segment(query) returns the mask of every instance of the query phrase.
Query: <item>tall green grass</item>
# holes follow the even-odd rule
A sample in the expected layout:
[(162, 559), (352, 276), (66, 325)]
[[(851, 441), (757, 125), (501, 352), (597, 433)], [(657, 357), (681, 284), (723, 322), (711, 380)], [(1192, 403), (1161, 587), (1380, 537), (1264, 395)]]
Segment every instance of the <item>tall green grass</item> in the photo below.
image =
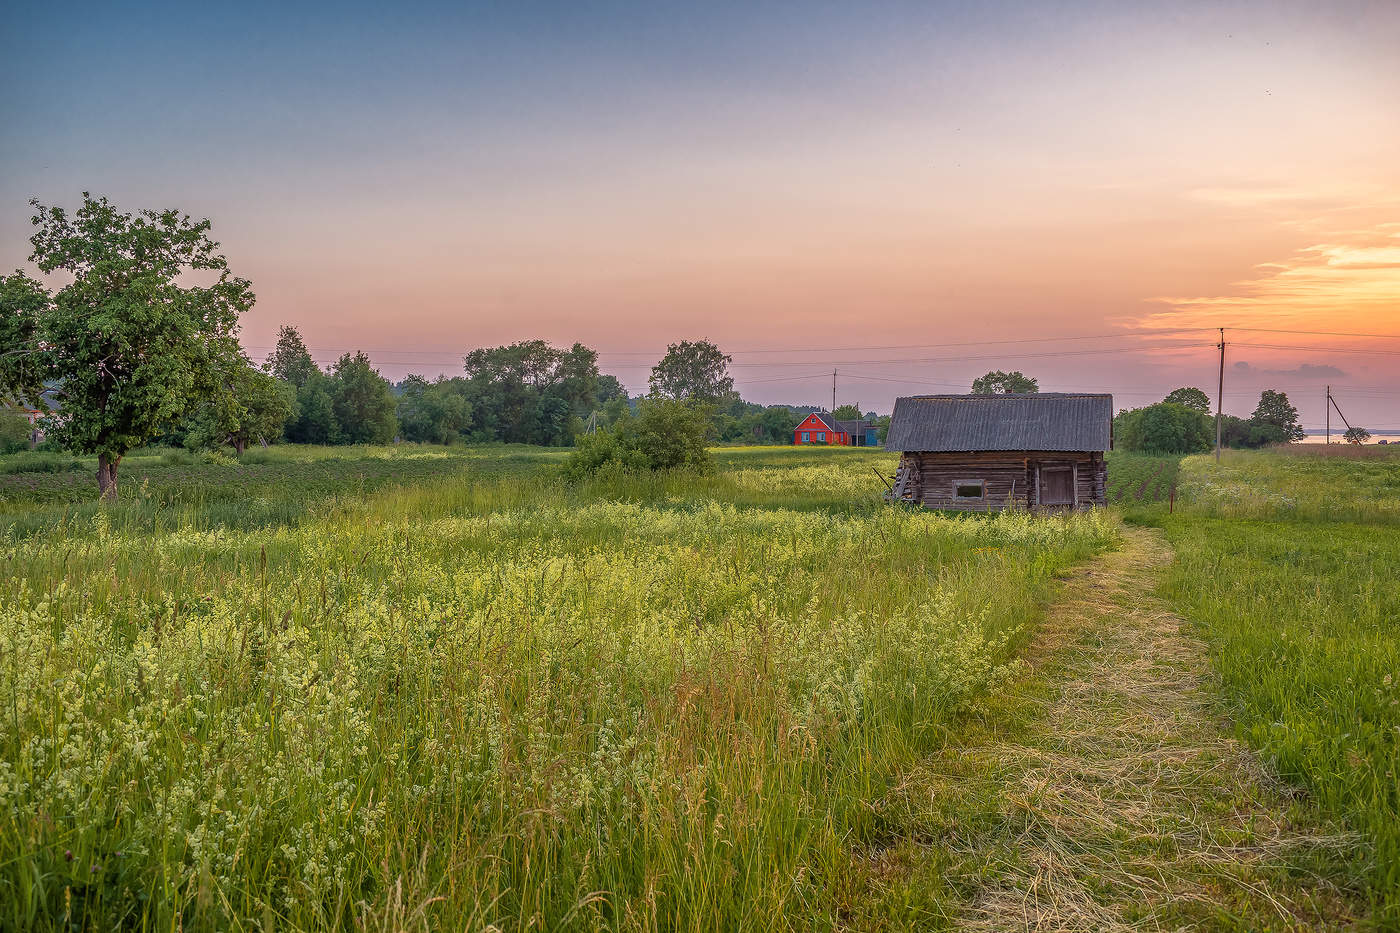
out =
[[(31, 504), (47, 521), (11, 529), (0, 549), (0, 929), (73, 929), (839, 929), (840, 892), (853, 850), (879, 840), (883, 827), (869, 803), (1015, 666), (1015, 653), (1055, 574), (1114, 541), (1111, 517), (943, 516), (884, 507), (871, 465), (888, 470), (888, 454), (838, 451), (722, 451), (713, 477), (661, 476), (568, 488), (534, 452), (463, 452), (450, 471), (356, 486), (357, 461), (286, 499), (299, 505), (267, 522), (224, 521), (223, 500), (149, 496), (110, 510)], [(200, 476), (232, 467), (188, 464)], [(265, 462), (268, 471), (321, 467)]]
[(1183, 465), (1181, 487), (1185, 501), (1174, 515), (1139, 513), (1139, 518), (1163, 524), (1178, 553), (1165, 591), (1207, 637), (1242, 735), (1271, 761), (1284, 776), (1305, 786), (1324, 810), (1346, 822), (1362, 836), (1357, 853), (1357, 871), (1370, 885), (1381, 927), (1400, 925), (1400, 583), (1400, 451), (1301, 448), (1267, 452), (1227, 452), (1219, 467), (1209, 456), (1190, 458)]

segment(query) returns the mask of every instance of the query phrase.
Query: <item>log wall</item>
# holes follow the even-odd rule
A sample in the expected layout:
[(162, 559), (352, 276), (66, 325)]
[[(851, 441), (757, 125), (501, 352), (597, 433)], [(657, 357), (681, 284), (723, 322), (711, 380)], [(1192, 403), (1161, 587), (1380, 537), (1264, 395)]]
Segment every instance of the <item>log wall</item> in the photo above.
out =
[[(904, 452), (898, 468), (893, 498), (937, 509), (965, 511), (998, 511), (1009, 507), (1049, 510), (1106, 506), (1106, 464), (1101, 452), (998, 451), (994, 452)], [(1073, 502), (1055, 503), (1043, 501), (1046, 490), (1044, 472), (1065, 467), (1072, 471)], [(956, 486), (966, 482), (984, 483), (984, 496), (976, 499), (956, 497)]]

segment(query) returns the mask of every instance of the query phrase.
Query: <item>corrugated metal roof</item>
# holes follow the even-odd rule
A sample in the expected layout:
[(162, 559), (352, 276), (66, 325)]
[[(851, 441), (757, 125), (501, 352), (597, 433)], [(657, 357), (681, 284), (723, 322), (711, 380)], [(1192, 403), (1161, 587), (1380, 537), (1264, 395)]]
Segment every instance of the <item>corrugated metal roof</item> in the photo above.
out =
[(894, 451), (957, 452), (991, 450), (1106, 451), (1111, 447), (1112, 396), (1107, 394), (1042, 393), (1018, 395), (934, 395), (897, 398), (884, 449)]

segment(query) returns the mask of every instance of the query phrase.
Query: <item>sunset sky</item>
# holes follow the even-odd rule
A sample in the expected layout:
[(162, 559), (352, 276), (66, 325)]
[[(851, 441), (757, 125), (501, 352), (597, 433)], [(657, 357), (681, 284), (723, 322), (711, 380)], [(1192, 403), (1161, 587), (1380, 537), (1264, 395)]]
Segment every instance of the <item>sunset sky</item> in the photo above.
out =
[(73, 206), (87, 189), (130, 209), (172, 206), (210, 219), (235, 272), (253, 281), (259, 302), (244, 324), (244, 346), (260, 361), (283, 322), (297, 325), (321, 362), (362, 347), (387, 375), (458, 373), (465, 350), (535, 337), (598, 348), (601, 366), (638, 392), (667, 342), (708, 337), (734, 355), (737, 386), (750, 401), (830, 404), (832, 368), (838, 369), (838, 400), (887, 412), (895, 395), (961, 390), (986, 369), (1023, 369), (1048, 390), (1112, 391), (1118, 408), (1150, 403), (1178, 384), (1216, 391), (1216, 327), (1227, 327), (1226, 411), (1248, 415), (1264, 386), (1286, 389), (1309, 427), (1321, 427), (1328, 382), (1353, 424), (1400, 430), (1400, 336), (1400, 298), (1400, 0), (1301, 2), (750, 3), (260, 4), (5, 3), (0, 41), (0, 269), (28, 266), (29, 198)]

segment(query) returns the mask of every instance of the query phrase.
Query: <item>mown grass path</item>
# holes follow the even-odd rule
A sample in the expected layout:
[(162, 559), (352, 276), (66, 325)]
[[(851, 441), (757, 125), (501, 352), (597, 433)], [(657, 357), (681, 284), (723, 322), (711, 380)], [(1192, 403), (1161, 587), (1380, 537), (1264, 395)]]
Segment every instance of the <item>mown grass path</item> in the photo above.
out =
[(1030, 675), (980, 720), (974, 732), (908, 776), (881, 809), (908, 833), (903, 843), (871, 855), (872, 875), (885, 900), (911, 902), (912, 887), (936, 875), (940, 920), (958, 929), (1033, 930), (1273, 930), (1366, 928), (1355, 894), (1345, 890), (1343, 863), (1356, 840), (1319, 827), (1304, 805), (1270, 778), (1251, 751), (1230, 737), (1204, 646), (1154, 592), (1172, 552), (1155, 530), (1127, 528), (1123, 547), (1070, 574), (1029, 649)]

